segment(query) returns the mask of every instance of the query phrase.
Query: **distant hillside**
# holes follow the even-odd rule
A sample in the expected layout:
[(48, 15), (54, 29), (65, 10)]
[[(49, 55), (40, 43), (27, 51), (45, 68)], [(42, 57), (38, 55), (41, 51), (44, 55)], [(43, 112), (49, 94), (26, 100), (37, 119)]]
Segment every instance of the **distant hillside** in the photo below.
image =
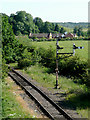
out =
[[(76, 26), (82, 26), (82, 28), (88, 28), (88, 23), (86, 22), (81, 22), (77, 23), (71, 22), (63, 22), (65, 23), (61, 22), (56, 24), (58, 24), (59, 24), (64, 27), (73, 28)], [(55, 24), (57, 23), (53, 23)]]

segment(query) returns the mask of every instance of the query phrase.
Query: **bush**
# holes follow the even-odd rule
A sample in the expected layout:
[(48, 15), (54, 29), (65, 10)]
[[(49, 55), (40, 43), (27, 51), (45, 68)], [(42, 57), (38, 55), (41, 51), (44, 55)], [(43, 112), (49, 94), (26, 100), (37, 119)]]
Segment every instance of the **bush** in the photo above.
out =
[(15, 35), (14, 35), (12, 27), (9, 23), (8, 21), (8, 17), (2, 16), (2, 58), (5, 59), (7, 64), (9, 63), (18, 61), (20, 59), (22, 52), (20, 52), (24, 50), (22, 50), (23, 48), (22, 46), (20, 49), (20, 45), (19, 42), (15, 39)]
[(37, 51), (32, 47), (30, 48), (26, 48), (23, 53), (22, 56), (22, 60), (21, 58), (18, 62), (18, 67), (21, 68), (28, 67), (32, 65), (34, 65), (41, 60), (41, 56), (37, 53), (39, 52)]
[(71, 77), (73, 77), (75, 78), (73, 79), (78, 78), (83, 80), (81, 82), (85, 83), (85, 80), (87, 76), (88, 71), (87, 73), (87, 71), (88, 63), (84, 61), (81, 61), (79, 57), (75, 56), (73, 57), (69, 57), (71, 58), (64, 59), (60, 61), (59, 62), (59, 66), (60, 74)]
[(37, 49), (39, 57), (40, 55), (41, 57), (40, 64), (41, 62), (44, 66), (49, 67), (51, 68), (52, 66), (53, 60), (55, 63), (55, 52), (53, 48), (52, 47), (51, 45), (49, 48), (45, 49), (42, 47)]
[(2, 75), (2, 79), (5, 79), (3, 78), (7, 77), (8, 73), (9, 70), (7, 65), (5, 64), (5, 60), (3, 58), (2, 62), (3, 60), (2, 65), (2, 72), (1, 70)]
[(31, 66), (32, 62), (32, 61), (26, 58), (23, 59), (18, 61), (18, 67), (21, 68), (25, 68)]

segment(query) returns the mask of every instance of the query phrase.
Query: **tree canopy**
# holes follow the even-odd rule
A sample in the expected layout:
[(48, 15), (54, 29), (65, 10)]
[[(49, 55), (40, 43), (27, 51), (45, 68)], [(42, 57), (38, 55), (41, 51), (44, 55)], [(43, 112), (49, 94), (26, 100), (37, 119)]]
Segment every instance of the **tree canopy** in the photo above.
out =
[(52, 32), (53, 33), (60, 32), (60, 29), (62, 32), (62, 34), (65, 30), (63, 32), (60, 28), (60, 25), (49, 22), (48, 21), (44, 22), (43, 21), (41, 18), (37, 17), (33, 19), (33, 18), (31, 14), (27, 13), (24, 11), (17, 11), (16, 14), (11, 14), (9, 18), (9, 23), (11, 24), (15, 35), (24, 34), (28, 34), (29, 36), (29, 33), (48, 33)]
[(20, 46), (20, 45), (16, 39), (15, 40), (15, 35), (14, 35), (12, 27), (9, 23), (8, 21), (8, 17), (4, 15), (2, 15), (2, 57), (5, 59), (7, 63), (14, 62), (18, 60), (21, 54), (20, 48), (21, 50), (22, 48)]
[(22, 34), (28, 34), (33, 31), (34, 31), (35, 27), (34, 23), (33, 22), (33, 18), (31, 14), (27, 13), (24, 11), (19, 11), (17, 12), (15, 13), (17, 14), (11, 14), (9, 18), (9, 22), (13, 27), (14, 33), (17, 35), (21, 33)]
[(82, 27), (80, 26), (75, 26), (73, 30), (73, 33), (79, 36), (87, 36), (87, 32), (83, 32)]
[[(3, 15), (8, 17), (8, 20), (10, 24), (12, 27), (14, 34), (17, 36), (21, 34), (25, 35), (29, 35), (31, 33), (51, 33), (49, 32), (54, 33), (62, 33), (66, 32), (66, 28), (62, 26), (63, 24), (67, 25), (65, 24), (69, 25), (69, 24), (73, 26), (74, 25), (73, 29), (73, 33), (77, 34), (79, 36), (87, 36), (87, 30), (86, 32), (82, 30), (82, 26), (78, 26), (80, 24), (73, 23), (67, 22), (69, 23), (62, 23), (64, 24), (60, 23), (55, 23), (47, 22), (49, 21), (43, 22), (43, 20), (41, 18), (37, 17), (36, 16), (33, 20), (33, 16), (25, 11), (18, 11), (14, 14), (10, 14), (12, 15), (8, 16), (4, 14)], [(82, 25), (81, 22), (80, 25)], [(77, 26), (75, 26), (76, 24)]]

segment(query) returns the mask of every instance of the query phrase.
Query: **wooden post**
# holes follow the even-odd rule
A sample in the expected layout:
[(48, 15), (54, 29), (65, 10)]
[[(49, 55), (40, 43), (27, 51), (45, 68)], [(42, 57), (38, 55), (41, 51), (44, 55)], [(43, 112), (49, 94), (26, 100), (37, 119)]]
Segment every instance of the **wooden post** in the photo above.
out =
[(58, 39), (57, 37), (56, 46), (56, 70), (55, 68), (56, 72), (56, 87), (55, 87), (57, 90), (58, 86), (58, 48), (57, 50), (58, 43)]
[(57, 90), (58, 86), (58, 60), (56, 60), (56, 87), (55, 87)]

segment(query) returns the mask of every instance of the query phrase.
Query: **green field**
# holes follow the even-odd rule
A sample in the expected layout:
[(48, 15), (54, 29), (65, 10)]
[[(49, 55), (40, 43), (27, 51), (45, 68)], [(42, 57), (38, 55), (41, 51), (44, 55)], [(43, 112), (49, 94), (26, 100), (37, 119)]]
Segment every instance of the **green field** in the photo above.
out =
[[(64, 49), (63, 50), (59, 50), (59, 52), (64, 53), (62, 52), (70, 53), (68, 52), (73, 52), (73, 44), (74, 42), (76, 46), (82, 46), (85, 48), (83, 49), (77, 49), (76, 51), (76, 55), (79, 55), (81, 59), (87, 60), (88, 58), (88, 42), (86, 41), (59, 41), (59, 46), (64, 47)], [(37, 47), (42, 47), (42, 46), (46, 49), (49, 47), (51, 47), (55, 49), (56, 49), (56, 42), (54, 41), (52, 42), (32, 42), (31, 44)]]
[[(76, 51), (76, 55), (80, 56), (80, 58), (84, 60), (88, 60), (88, 41), (81, 40), (77, 41), (73, 40), (74, 41), (59, 41), (59, 45), (60, 47), (64, 47), (64, 49), (63, 50), (59, 50), (59, 52), (68, 52), (66, 53), (71, 52), (73, 52), (73, 43), (75, 43), (75, 45), (79, 47), (79, 46), (83, 46), (85, 48), (83, 49), (77, 49)], [(20, 40), (18, 41), (24, 45), (31, 47), (32, 46), (36, 47), (37, 49), (40, 48), (49, 49), (47, 48), (53, 47), (51, 48), (55, 50), (55, 55), (56, 53), (56, 41), (50, 41), (36, 42), (35, 41), (33, 42), (32, 43), (28, 37), (21, 37), (23, 36), (19, 37), (16, 39)]]

